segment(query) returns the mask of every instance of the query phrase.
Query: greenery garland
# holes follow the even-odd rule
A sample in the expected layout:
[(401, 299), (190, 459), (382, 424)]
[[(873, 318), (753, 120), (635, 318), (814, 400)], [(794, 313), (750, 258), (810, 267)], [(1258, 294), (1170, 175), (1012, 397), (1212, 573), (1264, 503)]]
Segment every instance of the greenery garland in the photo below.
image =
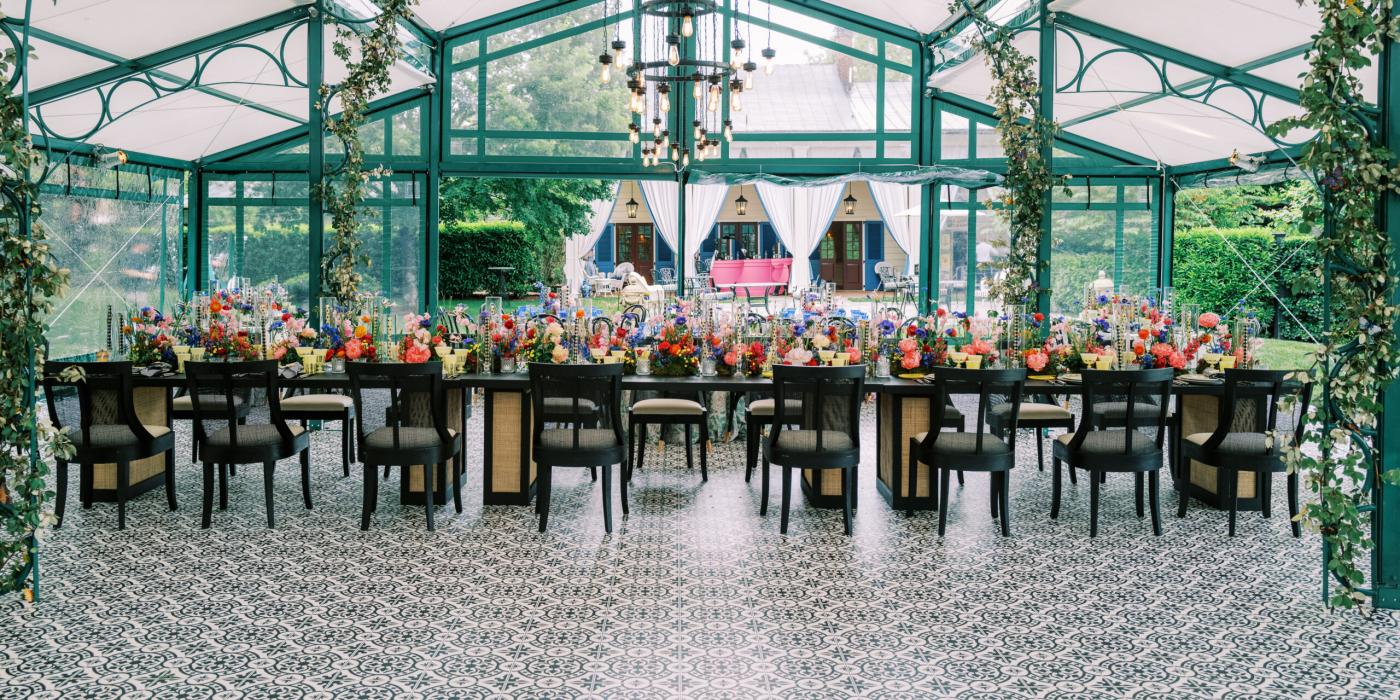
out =
[(1014, 44), (1016, 28), (999, 26), (965, 0), (955, 0), (950, 5), (950, 12), (966, 11), (979, 30), (971, 38), (971, 47), (982, 54), (990, 68), (992, 81), (990, 96), (998, 122), (998, 132), (1006, 161), (1005, 190), (998, 213), (1009, 226), (1009, 248), (1007, 257), (992, 264), (1000, 274), (989, 285), (989, 294), (1001, 300), (1004, 307), (1035, 304), (1039, 293), (1049, 291), (1049, 261), (1039, 259), (1046, 194), (1055, 186), (1056, 180), (1044, 155), (1052, 143), (1058, 126), (1042, 115), (1040, 101), (1041, 87), (1034, 59), (1019, 50)]
[[(337, 26), (333, 54), (351, 68), (342, 82), (334, 86), (322, 84), (317, 106), (322, 111), (324, 128), (343, 145), (344, 159), (336, 170), (327, 174), (315, 190), (332, 218), (333, 237), (323, 256), (321, 263), (324, 293), (347, 305), (353, 300), (362, 282), (361, 270), (370, 264), (370, 258), (361, 251), (362, 242), (358, 233), (361, 216), (373, 213), (361, 210), (366, 188), (372, 177), (384, 177), (390, 173), (385, 167), (364, 170), (364, 150), (359, 137), (371, 100), (389, 89), (391, 84), (389, 70), (398, 59), (400, 51), (399, 21), (409, 19), (416, 0), (379, 0), (380, 11), (368, 32), (361, 34), (354, 26), (342, 21)], [(333, 97), (339, 97), (341, 110), (337, 118), (331, 119), (328, 113)], [(353, 57), (356, 43), (359, 47), (358, 61)]]
[(1396, 289), (1389, 271), (1394, 252), (1375, 218), (1382, 195), (1400, 191), (1400, 175), (1393, 153), (1382, 145), (1357, 72), (1382, 53), (1383, 44), (1400, 37), (1390, 0), (1297, 0), (1317, 3), (1322, 24), (1307, 55), (1310, 68), (1299, 91), (1304, 114), (1272, 124), (1269, 132), (1276, 137), (1298, 128), (1315, 130), (1318, 136), (1305, 147), (1301, 163), (1317, 180), (1323, 200), (1305, 208), (1300, 230), (1306, 234), (1319, 229), (1318, 246), (1324, 260), (1319, 274), (1329, 283), (1330, 302), (1324, 312), (1331, 317), (1323, 350), (1310, 378), (1321, 388), (1321, 403), (1307, 422), (1304, 444), (1318, 444), (1316, 455), (1294, 448), (1288, 450), (1289, 468), (1298, 470), (1318, 499), (1303, 506), (1302, 522), (1324, 536), (1325, 574), (1338, 583), (1329, 599), (1335, 606), (1352, 607), (1365, 601), (1363, 566), (1375, 544), (1371, 538), (1370, 492), (1377, 478), (1400, 484), (1400, 469), (1382, 475), (1377, 443), (1382, 391), (1399, 377), (1400, 357), (1394, 325), (1400, 317), (1400, 309), (1391, 303)]
[[(27, 599), (32, 599), (33, 591), (26, 586), (39, 531), (52, 517), (43, 510), (53, 492), (47, 490), (45, 449), (64, 456), (71, 455), (71, 443), (38, 416), (36, 396), (36, 352), (43, 346), (47, 315), (66, 284), (67, 272), (56, 265), (39, 222), (40, 209), (37, 186), (29, 177), (41, 162), (28, 133), (23, 94), (16, 94), (15, 87), (23, 82), (0, 79), (0, 220), (7, 222), (0, 230), (0, 292), (0, 529), (0, 591), (23, 590)], [(0, 54), (0, 76), (16, 75), (26, 69), (19, 50), (9, 49)]]

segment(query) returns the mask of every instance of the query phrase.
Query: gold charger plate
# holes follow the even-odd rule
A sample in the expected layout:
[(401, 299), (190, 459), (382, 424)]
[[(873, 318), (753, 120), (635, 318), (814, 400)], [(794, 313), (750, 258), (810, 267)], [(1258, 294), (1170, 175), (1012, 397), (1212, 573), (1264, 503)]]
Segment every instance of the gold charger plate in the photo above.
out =
[(922, 379), (927, 375), (916, 373), (903, 373), (898, 375), (897, 374), (898, 378), (909, 380), (918, 380)]
[(1052, 381), (1056, 379), (1056, 376), (1051, 374), (1037, 374), (1035, 375), (1029, 375), (1028, 379), (1032, 380), (1043, 381)]

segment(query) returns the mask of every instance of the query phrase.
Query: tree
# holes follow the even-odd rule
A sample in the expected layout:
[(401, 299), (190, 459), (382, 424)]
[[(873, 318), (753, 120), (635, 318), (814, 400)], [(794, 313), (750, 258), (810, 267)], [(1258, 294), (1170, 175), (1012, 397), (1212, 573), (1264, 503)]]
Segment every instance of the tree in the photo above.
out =
[(1176, 209), (1176, 229), (1262, 227), (1280, 231), (1294, 228), (1300, 219), (1303, 207), (1316, 199), (1316, 188), (1307, 182), (1298, 181), (1265, 185), (1244, 185), (1229, 187), (1187, 189), (1178, 194)]
[(614, 196), (613, 184), (604, 181), (575, 179), (449, 178), (444, 178), (440, 188), (440, 214), (443, 222), (473, 222), (489, 220), (509, 220), (521, 223), (540, 260), (542, 273), (551, 281), (559, 279), (562, 274), (562, 257), (564, 241), (568, 235), (587, 233), (592, 212), (591, 201), (610, 199)]

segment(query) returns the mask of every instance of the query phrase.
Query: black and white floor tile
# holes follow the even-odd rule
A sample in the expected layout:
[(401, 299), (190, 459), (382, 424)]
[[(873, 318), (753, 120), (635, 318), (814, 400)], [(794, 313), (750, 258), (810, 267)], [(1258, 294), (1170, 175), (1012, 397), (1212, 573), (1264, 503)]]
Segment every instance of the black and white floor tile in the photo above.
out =
[[(598, 487), (583, 470), (559, 472), (549, 532), (540, 536), (531, 507), (481, 507), (481, 423), (474, 419), (466, 512), (439, 509), (436, 534), (425, 532), (422, 508), (397, 505), (387, 484), (370, 532), (359, 532), (360, 477), (341, 477), (336, 431), (315, 434), (314, 511), (303, 510), (294, 460), (277, 476), (278, 529), (265, 529), (260, 472), (251, 468), (233, 478), (229, 511), (216, 513), (212, 530), (199, 530), (200, 476), (180, 447), (179, 511), (169, 512), (159, 489), (134, 501), (125, 531), (116, 531), (114, 504), (80, 509), (74, 484), (66, 524), (43, 543), (41, 603), (0, 600), (0, 697), (259, 698), (1271, 698), (1394, 698), (1400, 696), (1400, 615), (1329, 612), (1319, 601), (1319, 539), (1290, 537), (1280, 488), (1272, 520), (1246, 513), (1234, 540), (1226, 536), (1224, 515), (1197, 505), (1185, 520), (1175, 519), (1175, 494), (1164, 488), (1165, 535), (1157, 539), (1134, 513), (1131, 478), (1109, 479), (1099, 538), (1087, 538), (1087, 485), (1068, 487), (1060, 520), (1048, 519), (1050, 475), (1037, 471), (1028, 440), (1012, 482), (1013, 539), (1001, 539), (989, 512), (986, 476), (972, 474), (950, 503), (948, 536), (936, 536), (936, 515), (893, 513), (875, 491), (869, 438), (853, 538), (842, 536), (839, 511), (812, 509), (797, 498), (789, 536), (779, 535), (777, 509), (758, 517), (759, 484), (743, 482), (743, 443), (717, 444), (708, 484), (684, 467), (684, 451), (672, 445), (633, 480), (631, 515), (604, 536)], [(867, 414), (865, 435), (874, 436), (874, 415)]]

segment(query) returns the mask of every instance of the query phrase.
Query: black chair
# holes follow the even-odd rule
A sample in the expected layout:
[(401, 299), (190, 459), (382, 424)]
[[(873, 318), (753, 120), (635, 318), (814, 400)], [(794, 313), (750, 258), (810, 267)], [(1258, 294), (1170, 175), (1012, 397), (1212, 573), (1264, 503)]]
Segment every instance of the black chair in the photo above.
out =
[(297, 420), (302, 428), (307, 428), (308, 421), (337, 421), (341, 423), (341, 450), (343, 475), (348, 477), (351, 463), (355, 461), (352, 437), (356, 415), (356, 411), (353, 399), (346, 395), (334, 393), (312, 393), (294, 394), (282, 397), (281, 402), (282, 413), (289, 419)]
[[(1295, 371), (1230, 369), (1225, 371), (1224, 393), (1219, 405), (1218, 423), (1214, 432), (1186, 435), (1181, 444), (1181, 457), (1186, 465), (1195, 460), (1219, 469), (1220, 500), (1228, 502), (1230, 536), (1235, 536), (1237, 509), (1237, 484), (1241, 471), (1255, 474), (1255, 491), (1264, 518), (1271, 515), (1270, 498), (1272, 474), (1287, 471), (1283, 456), (1289, 445), (1301, 443), (1311, 392), (1310, 384), (1294, 380)], [(1299, 475), (1295, 472), (1287, 475), (1288, 502), (1292, 535), (1301, 538), (1300, 522), (1291, 519), (1298, 514)], [(1297, 411), (1292, 433), (1278, 432), (1279, 403), (1286, 397), (1295, 397)], [(1235, 422), (1241, 408), (1247, 411), (1254, 408), (1255, 416), (1251, 430), (1234, 430)], [(1178, 517), (1185, 517), (1189, 495), (1184, 487), (1179, 494)]]
[[(454, 465), (450, 474), (448, 465), (462, 450), (463, 435), (448, 427), (445, 392), (442, 382), (442, 365), (438, 362), (387, 364), (353, 362), (346, 364), (357, 416), (359, 454), (363, 464), (364, 483), (361, 530), (369, 530), (371, 514), (377, 509), (379, 485), (378, 466), (400, 466), (406, 482), (411, 467), (417, 465), (422, 470), (424, 506), (428, 531), (434, 531), (435, 483), (453, 491), (455, 512), (462, 513), (460, 471)], [(389, 402), (384, 425), (366, 433), (364, 405), (366, 390), (387, 389)]]
[[(702, 481), (708, 481), (707, 446), (709, 442), (708, 410), (702, 402), (702, 392), (680, 392), (677, 396), (638, 400), (629, 407), (628, 435), (628, 467), (623, 478), (631, 480), (633, 464), (638, 471), (642, 468), (647, 445), (647, 427), (653, 425), (658, 426), (663, 434), (666, 427), (673, 425), (684, 426), (687, 467), (694, 469), (694, 452), (692, 442), (694, 428), (698, 426), (700, 434), (700, 458)], [(678, 398), (682, 395), (694, 398)]]
[[(56, 460), (57, 496), (55, 511), (58, 527), (62, 526), (67, 496), (68, 463), (77, 462), (80, 472), (80, 497), (85, 509), (93, 502), (95, 464), (116, 464), (115, 494), (118, 506), (118, 529), (124, 529), (127, 503), (130, 493), (130, 464), (135, 461), (165, 453), (165, 488), (169, 507), (173, 512), (177, 507), (174, 482), (174, 433), (165, 425), (142, 425), (133, 403), (132, 362), (44, 362), (43, 388), (51, 422), (56, 429), (66, 429), (75, 451), (70, 458)], [(77, 427), (63, 425), (57, 406), (60, 397), (74, 390), (78, 398), (79, 420)], [(72, 376), (73, 382), (63, 377), (69, 367), (81, 371), (81, 376)]]
[[(215, 464), (219, 472), (220, 510), (227, 510), (227, 470), (228, 465), (259, 463), (263, 465), (265, 506), (268, 528), (275, 527), (272, 492), (275, 466), (279, 460), (300, 455), (302, 495), (305, 507), (311, 510), (309, 434), (299, 425), (288, 425), (281, 411), (278, 384), (278, 363), (274, 360), (242, 362), (186, 362), (185, 370), (189, 395), (201, 398), (193, 403), (195, 437), (203, 467), (203, 501), (202, 528), (210, 527)], [(270, 419), (268, 423), (246, 423), (240, 415), (240, 405), (235, 400), (239, 394), (250, 396), (253, 391), (266, 392)], [(211, 431), (207, 423), (225, 423), (224, 427)]]
[(1032, 429), (1035, 433), (1039, 471), (1044, 471), (1044, 437), (1046, 429), (1061, 428), (1073, 433), (1076, 426), (1074, 413), (1046, 398), (1041, 401), (1029, 401), (1021, 404), (1018, 421), (1014, 423), (1009, 420), (1010, 404), (1002, 403), (994, 406), (988, 414), (988, 422), (994, 432), (1004, 440), (1008, 438), (1008, 433), (1015, 429)]
[[(1143, 517), (1143, 485), (1145, 476), (1149, 483), (1151, 512), (1154, 535), (1161, 536), (1158, 492), (1167, 417), (1167, 412), (1159, 408), (1167, 405), (1174, 371), (1170, 368), (1147, 370), (1087, 370), (1083, 372), (1082, 399), (1084, 416), (1092, 416), (1099, 402), (1113, 403), (1125, 398), (1122, 427), (1094, 430), (1092, 420), (1082, 420), (1077, 432), (1060, 435), (1053, 446), (1053, 467), (1054, 473), (1051, 518), (1058, 518), (1061, 493), (1061, 462), (1067, 464), (1070, 470), (1084, 469), (1090, 473), (1090, 537), (1097, 536), (1100, 485), (1107, 473), (1133, 473), (1135, 478), (1137, 515)], [(1150, 411), (1151, 421), (1146, 421), (1137, 413), (1144, 404), (1158, 409)]]
[[(1002, 535), (1010, 537), (1009, 492), (1009, 475), (1015, 464), (1016, 425), (1019, 417), (1026, 374), (1026, 369), (973, 370), (940, 368), (933, 376), (929, 431), (911, 437), (909, 445), (909, 481), (912, 490), (917, 481), (919, 465), (924, 463), (937, 472), (937, 484), (930, 483), (937, 492), (939, 516), (939, 536), (945, 532), (950, 474), (955, 471), (985, 471), (991, 475), (991, 511), (993, 518), (1000, 518)], [(938, 429), (945, 424), (945, 413), (954, 395), (977, 395), (975, 432), (949, 432)], [(999, 412), (1004, 425), (1012, 427), (999, 437), (997, 429), (988, 430), (994, 411)]]
[[(773, 371), (775, 402), (773, 429), (764, 445), (763, 489), (761, 514), (766, 514), (769, 485), (769, 462), (781, 465), (783, 470), (782, 501), (780, 532), (786, 535), (790, 512), (792, 472), (794, 468), (819, 470), (838, 469), (843, 471), (843, 513), (845, 535), (851, 535), (851, 515), (856, 473), (860, 460), (860, 407), (864, 397), (865, 366), (857, 365), (845, 367), (774, 366)], [(801, 415), (792, 415), (789, 410), (792, 401), (801, 406)], [(801, 425), (795, 430), (786, 426)]]
[[(224, 407), (224, 401), (221, 395), (214, 394), (196, 395), (190, 394), (187, 387), (178, 391), (171, 404), (171, 416), (173, 421), (187, 420), (192, 422), (195, 418), (195, 404), (209, 402), (208, 409), (217, 410)], [(239, 423), (245, 422), (251, 411), (252, 406), (251, 393), (239, 392), (233, 396), (235, 411)], [(191, 446), (191, 462), (200, 462), (199, 445), (196, 440)]]
[(624, 464), (620, 486), (623, 514), (629, 513), (627, 490), (627, 445), (619, 419), (622, 364), (559, 365), (544, 363), (530, 363), (529, 370), (533, 408), (537, 415), (550, 415), (546, 406), (564, 404), (563, 410), (553, 415), (580, 416), (587, 411), (586, 404), (597, 406), (595, 415), (611, 416), (610, 427), (587, 426), (582, 420), (567, 421), (567, 427), (548, 428), (544, 420), (536, 421), (532, 439), (534, 459), (539, 470), (537, 504), (540, 532), (546, 532), (552, 485), (552, 470), (557, 467), (602, 467), (602, 492), (605, 532), (612, 533), (611, 485), (614, 465)]

